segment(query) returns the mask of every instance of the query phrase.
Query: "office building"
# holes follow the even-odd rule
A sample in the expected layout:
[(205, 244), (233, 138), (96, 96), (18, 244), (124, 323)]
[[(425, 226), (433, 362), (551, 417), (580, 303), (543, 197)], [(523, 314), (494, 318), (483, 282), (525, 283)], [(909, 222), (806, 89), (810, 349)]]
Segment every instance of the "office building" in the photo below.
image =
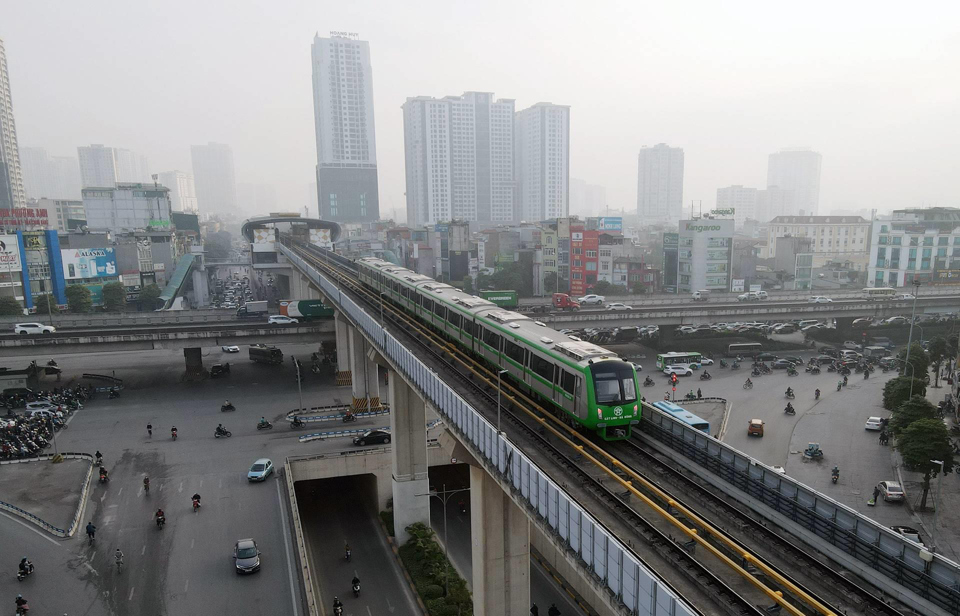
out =
[(372, 72), (369, 43), (360, 40), (355, 33), (331, 32), (329, 37), (315, 36), (311, 49), (317, 156), (316, 175), (320, 218), (343, 223), (376, 221), (380, 218), (379, 205)]
[[(730, 291), (732, 266), (733, 238), (735, 227), (735, 221), (731, 219), (706, 219), (680, 220), (677, 253), (677, 293), (688, 293), (699, 290)], [(665, 286), (667, 276), (665, 267), (664, 272), (664, 282)], [(665, 237), (664, 250), (666, 254), (667, 244)]]
[(117, 148), (115, 150), (116, 172), (117, 182), (132, 183), (144, 183), (152, 181), (147, 157), (127, 149)]
[(36, 201), (36, 209), (47, 211), (47, 217), (52, 218), (50, 227), (55, 226), (58, 232), (65, 233), (86, 225), (86, 215), (83, 202), (79, 200), (53, 199), (42, 198)]
[(193, 174), (177, 170), (158, 173), (158, 183), (169, 189), (169, 195), (172, 211), (179, 212), (198, 213), (198, 202)]
[(757, 191), (756, 210), (757, 220), (761, 223), (766, 223), (779, 216), (789, 216), (796, 215), (796, 201), (794, 191), (783, 189), (778, 186), (771, 186), (766, 189)]
[(0, 38), (0, 209), (22, 208), (26, 205), (16, 128), (13, 111), (11, 90), (4, 45)]
[(491, 92), (467, 92), (460, 96), (449, 96), (442, 99), (427, 97), (408, 98), (403, 107), (406, 174), (407, 224), (417, 227), (449, 220), (491, 222), (511, 222), (515, 218), (514, 195), (514, 101), (510, 99), (495, 100)]
[(570, 129), (569, 106), (546, 103), (538, 103), (515, 114), (515, 154), (514, 158), (516, 187), (515, 205), (520, 221), (534, 222), (569, 216), (569, 135)]
[(776, 187), (786, 191), (793, 191), (794, 197), (790, 210), (778, 212), (771, 217), (778, 215), (814, 215), (818, 214), (821, 167), (822, 158), (820, 154), (805, 148), (789, 148), (769, 155), (767, 179), (767, 188)]
[(79, 164), (76, 158), (69, 157), (49, 156), (45, 149), (37, 147), (22, 147), (20, 150), (24, 189), (28, 199), (79, 199), (81, 187)]
[(575, 178), (570, 178), (569, 214), (584, 217), (596, 216), (604, 213), (607, 204), (605, 186), (590, 184), (583, 180)]
[(202, 208), (206, 214), (224, 214), (233, 212), (237, 205), (236, 183), (232, 148), (228, 145), (210, 142), (206, 145), (197, 145), (191, 146), (192, 165), (198, 208)]
[(682, 216), (684, 157), (683, 149), (668, 146), (662, 143), (652, 147), (643, 146), (639, 154), (638, 177), (638, 197), (637, 212), (643, 225), (662, 224), (676, 224)]
[(935, 207), (935, 208), (894, 210), (891, 215), (878, 217), (872, 223), (867, 284), (874, 287), (911, 287), (916, 280), (925, 285), (960, 285), (960, 208)]
[(114, 148), (105, 146), (101, 144), (95, 144), (88, 146), (78, 146), (78, 153), (81, 181), (81, 188), (93, 187), (110, 188), (116, 185), (118, 180), (117, 173), (116, 154)]
[(171, 209), (169, 191), (166, 187), (139, 183), (120, 183), (112, 188), (85, 188), (82, 192), (88, 227), (92, 230), (107, 230), (115, 233), (148, 229), (158, 230), (170, 228)]
[(719, 216), (732, 217), (735, 221), (736, 228), (740, 230), (748, 219), (757, 220), (757, 189), (740, 185), (733, 185), (728, 187), (717, 189), (716, 207), (714, 213)]
[(867, 266), (870, 222), (858, 216), (777, 216), (771, 220), (767, 226), (767, 245), (772, 248), (775, 257), (779, 238), (788, 237), (806, 237), (811, 239), (810, 251), (813, 255), (813, 267), (821, 267), (830, 262), (851, 262), (857, 270), (863, 271)]

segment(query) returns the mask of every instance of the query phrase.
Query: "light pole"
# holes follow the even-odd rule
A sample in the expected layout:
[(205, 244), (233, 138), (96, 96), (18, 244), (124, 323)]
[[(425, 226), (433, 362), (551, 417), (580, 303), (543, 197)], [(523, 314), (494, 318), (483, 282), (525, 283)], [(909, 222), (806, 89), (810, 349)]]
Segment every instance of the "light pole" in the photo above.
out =
[(935, 498), (935, 505), (933, 535), (932, 539), (934, 551), (937, 549), (937, 544), (936, 540), (939, 506), (940, 484), (942, 483), (944, 462), (940, 460), (935, 460), (931, 459), (929, 462), (940, 465), (940, 474), (938, 477), (937, 486), (937, 490)]
[(911, 372), (910, 375), (910, 387), (908, 400), (912, 398), (913, 385), (915, 377), (914, 368), (912, 364), (906, 363), (904, 365), (904, 375), (906, 372), (906, 368), (909, 367)]
[(912, 336), (915, 318), (916, 303), (920, 285), (920, 280), (914, 280), (913, 284), (915, 288), (912, 312), (911, 315), (910, 327), (908, 335), (908, 342), (905, 361), (909, 362), (912, 340)]
[(502, 376), (508, 372), (507, 370), (499, 370), (497, 374), (497, 421), (498, 434), (502, 434), (501, 425), (501, 380)]
[(293, 361), (295, 365), (297, 372), (298, 389), (299, 399), (299, 409), (302, 413), (303, 409), (302, 390), (301, 365), (299, 359), (298, 361), (294, 356)]
[(454, 490), (446, 491), (444, 483), (441, 491), (432, 490), (425, 494), (415, 494), (415, 496), (428, 496), (438, 498), (442, 504), (443, 508), (443, 512), (444, 524), (443, 528), (444, 538), (443, 542), (444, 556), (447, 561), (445, 568), (444, 581), (444, 593), (448, 595), (448, 578), (449, 568), (453, 565), (449, 562), (448, 553), (447, 528), (447, 504), (452, 496), (460, 492), (469, 492), (471, 488), (465, 488)]

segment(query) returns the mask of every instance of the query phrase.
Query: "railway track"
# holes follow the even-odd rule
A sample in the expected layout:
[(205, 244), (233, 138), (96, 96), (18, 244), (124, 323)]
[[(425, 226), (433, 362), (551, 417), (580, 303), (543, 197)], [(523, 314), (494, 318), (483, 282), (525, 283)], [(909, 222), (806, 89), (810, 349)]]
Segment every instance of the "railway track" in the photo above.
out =
[[(709, 592), (715, 607), (729, 614), (769, 613), (782, 610), (791, 614), (837, 614), (831, 600), (867, 615), (891, 615), (903, 613), (876, 598), (873, 594), (781, 538), (775, 547), (798, 565), (815, 571), (815, 578), (822, 583), (828, 577), (833, 580), (831, 598), (824, 599), (747, 546), (706, 519), (635, 468), (653, 464), (654, 457), (632, 442), (599, 444), (543, 408), (510, 383), (503, 382), (502, 409), (526, 436), (549, 452), (553, 462), (585, 484), (608, 511), (623, 520), (637, 537), (664, 561), (683, 572), (687, 579)], [(415, 339), (434, 360), (451, 369), (461, 383), (490, 407), (496, 408), (496, 372), (389, 303), (382, 304), (379, 295), (362, 286), (344, 262), (333, 263), (328, 255), (300, 245), (298, 252), (320, 269), (338, 278), (355, 296)], [(765, 528), (698, 485), (694, 495), (709, 500), (714, 511), (722, 509), (727, 516), (738, 516), (736, 524), (756, 528)], [(681, 483), (682, 475), (657, 459), (655, 468), (672, 470), (671, 481)], [(725, 582), (731, 571), (737, 574), (732, 585)], [(560, 446), (547, 438), (547, 432), (561, 440)], [(682, 540), (672, 538), (671, 529), (679, 532)], [(703, 556), (694, 557), (696, 547), (702, 547)], [(623, 491), (610, 489), (611, 481)], [(777, 534), (767, 531), (766, 540)], [(657, 514), (648, 520), (651, 511)]]

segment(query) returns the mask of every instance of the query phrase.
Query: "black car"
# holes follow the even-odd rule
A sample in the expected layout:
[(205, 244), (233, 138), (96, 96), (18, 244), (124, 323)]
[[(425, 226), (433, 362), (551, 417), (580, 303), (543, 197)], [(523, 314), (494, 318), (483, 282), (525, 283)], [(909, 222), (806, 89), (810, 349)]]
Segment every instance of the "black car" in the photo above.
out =
[(791, 361), (786, 359), (778, 359), (772, 363), (772, 368), (777, 369), (784, 369), (795, 368), (795, 364)]
[(819, 348), (819, 352), (824, 355), (827, 355), (835, 358), (839, 356), (839, 351), (835, 347), (829, 346), (824, 346)]
[(779, 357), (771, 353), (764, 352), (757, 355), (755, 359), (762, 362), (765, 361), (775, 361)]
[(230, 373), (230, 363), (224, 364), (216, 364), (211, 367), (210, 374), (210, 378), (218, 378), (226, 376)]
[(829, 364), (836, 360), (834, 357), (826, 354), (816, 356), (815, 360), (818, 365)]
[(354, 445), (363, 446), (373, 444), (389, 444), (391, 439), (389, 431), (384, 430), (370, 430), (354, 438), (353, 441)]
[(796, 366), (804, 364), (803, 359), (797, 356), (785, 356), (781, 359), (784, 359), (792, 363)]

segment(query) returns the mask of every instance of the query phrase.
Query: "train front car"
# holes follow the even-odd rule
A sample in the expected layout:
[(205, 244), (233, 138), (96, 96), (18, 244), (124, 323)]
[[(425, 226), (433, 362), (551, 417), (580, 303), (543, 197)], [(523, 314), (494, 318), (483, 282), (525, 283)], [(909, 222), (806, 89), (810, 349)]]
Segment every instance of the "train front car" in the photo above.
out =
[(588, 381), (588, 418), (602, 439), (610, 441), (627, 439), (631, 436), (632, 426), (637, 425), (641, 415), (639, 391), (635, 369), (631, 363), (618, 359), (607, 359), (591, 362), (587, 368), (590, 377)]

